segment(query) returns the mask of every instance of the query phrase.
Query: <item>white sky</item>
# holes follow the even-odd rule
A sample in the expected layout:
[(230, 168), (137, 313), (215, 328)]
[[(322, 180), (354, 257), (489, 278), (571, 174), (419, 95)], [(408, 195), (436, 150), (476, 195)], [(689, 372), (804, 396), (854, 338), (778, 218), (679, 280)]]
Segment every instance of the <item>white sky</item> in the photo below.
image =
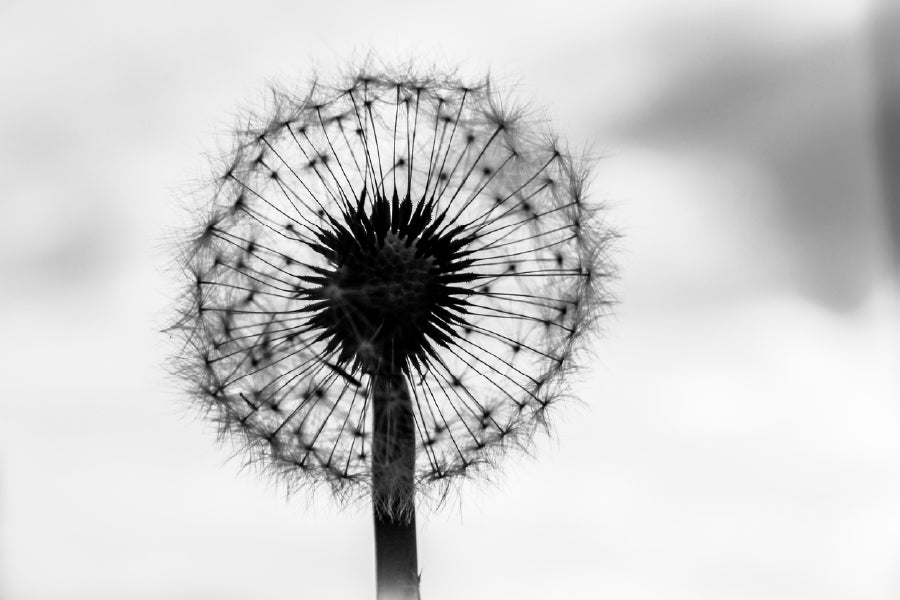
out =
[(0, 5), (0, 314), (3, 384), (0, 425), (0, 596), (6, 600), (142, 600), (372, 597), (374, 569), (370, 518), (365, 508), (341, 512), (327, 501), (290, 500), (253, 473), (240, 473), (206, 424), (193, 418), (159, 367), (169, 347), (156, 330), (167, 316), (166, 243), (184, 217), (176, 207), (241, 107), (254, 104), (268, 80), (293, 80), (366, 52), (490, 71), (539, 103), (576, 142), (592, 142), (603, 154), (593, 192), (625, 235), (618, 247), (617, 315), (609, 321), (579, 390), (583, 403), (560, 411), (553, 440), (542, 440), (535, 459), (512, 460), (494, 485), (468, 485), (455, 508), (422, 518), (419, 536), (423, 598), (792, 599), (890, 599), (900, 595), (900, 452), (898, 292), (888, 267), (884, 214), (873, 166), (865, 2), (565, 2), (541, 3), (460, 2), (429, 6), (412, 2), (234, 3), (8, 2)]

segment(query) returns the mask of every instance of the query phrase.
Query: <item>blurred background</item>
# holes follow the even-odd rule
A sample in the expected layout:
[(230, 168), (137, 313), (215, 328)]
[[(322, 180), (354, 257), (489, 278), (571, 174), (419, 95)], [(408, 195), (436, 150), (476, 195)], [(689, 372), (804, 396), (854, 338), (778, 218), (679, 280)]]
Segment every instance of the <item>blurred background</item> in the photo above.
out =
[(170, 243), (208, 159), (224, 148), (241, 109), (258, 105), (268, 81), (291, 82), (365, 56), (461, 66), (463, 74), (491, 74), (537, 104), (577, 147), (588, 144), (601, 156), (591, 193), (624, 236), (616, 247), (618, 305), (576, 390), (584, 402), (559, 411), (553, 438), (540, 440), (536, 458), (511, 459), (495, 484), (469, 484), (449, 509), (419, 518), (423, 598), (748, 599), (890, 599), (900, 597), (900, 291), (900, 8), (879, 1), (714, 2), (710, 0), (519, 3), (468, 0), (429, 6), (413, 2), (4, 2), (0, 4), (0, 411), (0, 597), (4, 600), (257, 600), (261, 598), (363, 598), (375, 595), (370, 512), (292, 497), (231, 461), (209, 426), (194, 417), (161, 366), (172, 347), (163, 334), (175, 289), (170, 272)]

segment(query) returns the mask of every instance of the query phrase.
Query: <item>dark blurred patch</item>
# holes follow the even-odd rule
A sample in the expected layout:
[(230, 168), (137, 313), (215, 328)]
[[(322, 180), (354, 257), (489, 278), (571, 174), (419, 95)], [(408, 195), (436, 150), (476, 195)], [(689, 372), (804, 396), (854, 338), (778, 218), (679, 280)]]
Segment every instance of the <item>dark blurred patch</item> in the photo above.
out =
[(701, 22), (661, 30), (655, 44), (662, 59), (660, 92), (646, 108), (623, 125), (625, 135), (674, 151), (700, 148), (740, 160), (772, 180), (779, 194), (758, 201), (769, 204), (777, 218), (766, 224), (771, 235), (757, 243), (781, 247), (788, 280), (783, 283), (836, 310), (856, 308), (879, 273), (882, 208), (878, 197), (870, 123), (871, 79), (868, 75), (864, 39), (852, 33), (803, 44), (745, 29), (741, 24)]
[(878, 98), (878, 113), (876, 122), (883, 192), (886, 202), (892, 242), (893, 263), (895, 267), (900, 267), (900, 3), (888, 0), (881, 0), (873, 12), (873, 52)]

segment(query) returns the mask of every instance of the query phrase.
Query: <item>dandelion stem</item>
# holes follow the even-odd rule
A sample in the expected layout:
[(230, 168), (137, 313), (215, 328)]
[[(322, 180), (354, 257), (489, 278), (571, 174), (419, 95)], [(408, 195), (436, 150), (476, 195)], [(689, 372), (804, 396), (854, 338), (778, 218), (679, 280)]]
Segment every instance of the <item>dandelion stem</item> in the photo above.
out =
[(411, 397), (404, 375), (395, 364), (372, 374), (373, 406), (373, 438), (372, 461), (377, 590), (377, 600), (419, 600), (414, 494), (415, 448), (416, 432)]

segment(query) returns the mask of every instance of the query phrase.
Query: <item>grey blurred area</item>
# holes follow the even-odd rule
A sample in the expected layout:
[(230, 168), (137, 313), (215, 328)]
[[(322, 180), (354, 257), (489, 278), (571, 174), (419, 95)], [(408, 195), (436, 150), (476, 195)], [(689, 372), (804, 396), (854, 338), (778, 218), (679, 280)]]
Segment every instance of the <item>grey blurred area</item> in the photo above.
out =
[[(762, 45), (741, 35), (740, 23), (733, 24), (735, 31), (719, 32), (733, 42), (722, 53), (707, 48), (708, 62), (671, 66), (678, 73), (677, 84), (659, 96), (657, 105), (648, 107), (646, 115), (638, 115), (630, 133), (641, 138), (651, 138), (670, 148), (677, 144), (702, 152), (729, 155), (768, 174), (778, 193), (771, 196), (746, 197), (740, 201), (762, 205), (756, 208), (767, 214), (766, 235), (760, 238), (759, 256), (765, 255), (769, 244), (783, 247), (780, 256), (768, 256), (785, 285), (794, 286), (834, 308), (856, 309), (878, 273), (881, 214), (884, 209), (874, 185), (874, 155), (868, 130), (870, 78), (859, 40), (837, 38), (784, 47)], [(676, 34), (679, 41), (692, 44), (690, 28)], [(660, 46), (672, 44), (674, 40), (662, 38)]]
[[(734, 216), (743, 215), (743, 224), (723, 222), (723, 230), (732, 225), (758, 227), (739, 267), (752, 269), (742, 276), (752, 289), (774, 285), (795, 289), (827, 307), (840, 310), (856, 310), (885, 273), (886, 252), (896, 238), (894, 194), (898, 169), (895, 161), (897, 98), (896, 3), (884, 3), (856, 20), (812, 34), (800, 23), (782, 22), (751, 10), (699, 12), (679, 19), (650, 21), (644, 28), (640, 46), (618, 54), (613, 60), (626, 60), (630, 52), (651, 66), (639, 83), (648, 92), (618, 114), (604, 117), (596, 127), (607, 134), (614, 131), (624, 148), (641, 147), (662, 151), (683, 162), (706, 161), (709, 179), (729, 176), (715, 170), (735, 166), (768, 188), (751, 193), (740, 178), (732, 177), (734, 186), (707, 200)], [(588, 70), (593, 57), (582, 49), (580, 56), (573, 56), (574, 70)], [(598, 98), (609, 94), (609, 88), (594, 90)], [(747, 286), (737, 286), (738, 293), (746, 293)]]
[(877, 94), (877, 115), (876, 124), (882, 186), (893, 245), (894, 267), (900, 267), (900, 3), (889, 0), (880, 0), (873, 9), (871, 22), (873, 59)]

